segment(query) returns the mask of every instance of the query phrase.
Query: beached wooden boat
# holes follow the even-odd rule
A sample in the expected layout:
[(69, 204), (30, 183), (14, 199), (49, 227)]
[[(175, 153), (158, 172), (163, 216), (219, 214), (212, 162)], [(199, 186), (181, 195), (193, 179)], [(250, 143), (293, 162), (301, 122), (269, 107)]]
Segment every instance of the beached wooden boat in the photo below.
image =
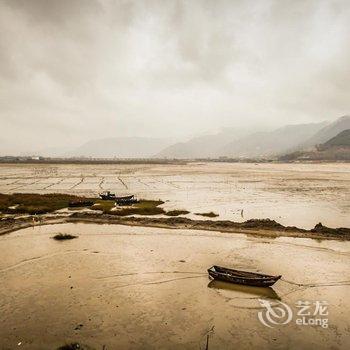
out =
[(137, 199), (134, 198), (134, 195), (128, 195), (130, 196), (116, 197), (115, 200), (118, 205), (130, 205), (138, 202)]
[(129, 196), (115, 197), (116, 201), (123, 201), (132, 200), (134, 197), (134, 195), (127, 195)]
[(214, 279), (232, 283), (252, 286), (263, 287), (268, 287), (273, 285), (277, 281), (281, 278), (281, 275), (275, 276), (268, 275), (250, 272), (236, 270), (222, 267), (215, 265), (208, 269), (208, 274)]
[(99, 194), (99, 195), (102, 200), (115, 200), (116, 198), (115, 194), (110, 192), (111, 191), (107, 191), (105, 192)]

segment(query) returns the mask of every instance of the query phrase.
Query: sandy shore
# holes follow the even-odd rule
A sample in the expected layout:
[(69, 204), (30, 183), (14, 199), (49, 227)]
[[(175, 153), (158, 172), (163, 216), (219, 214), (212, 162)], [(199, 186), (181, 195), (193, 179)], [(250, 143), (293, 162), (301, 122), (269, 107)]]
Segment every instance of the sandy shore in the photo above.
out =
[(330, 240), (350, 240), (350, 228), (330, 228), (326, 227), (321, 224), (316, 225), (314, 229), (308, 230), (282, 225), (273, 220), (267, 219), (262, 220), (258, 219), (249, 220), (241, 223), (227, 220), (223, 221), (217, 220), (197, 220), (181, 217), (164, 218), (154, 217), (121, 217), (113, 215), (85, 212), (76, 212), (70, 215), (64, 214), (58, 214), (50, 215), (3, 218), (0, 222), (0, 235), (12, 232), (21, 229), (34, 226), (52, 224), (80, 222), (106, 224), (114, 224), (131, 226), (152, 227), (174, 229), (184, 229), (216, 231), (235, 234), (236, 233), (243, 233), (249, 235), (272, 238), (277, 237), (285, 237), (308, 238)]
[[(287, 237), (273, 238), (201, 230), (142, 227), (110, 224), (76, 223), (77, 218), (70, 218), (75, 223), (50, 224), (38, 225), (0, 236), (0, 248), (2, 252), (0, 263), (0, 349), (42, 350), (57, 349), (66, 344), (80, 344), (78, 349), (93, 350), (129, 349), (134, 350), (156, 349), (193, 350), (238, 348), (243, 350), (260, 349), (349, 349), (349, 279), (350, 243), (345, 241), (304, 239)], [(249, 287), (208, 280), (207, 269), (214, 264), (269, 274), (279, 274), (283, 277), (271, 288)], [(299, 300), (313, 302), (326, 299), (328, 305), (328, 328), (296, 324)], [(287, 324), (277, 325), (273, 328), (266, 327), (258, 320), (258, 313), (263, 310), (260, 299), (267, 300), (278, 307), (280, 300), (292, 309), (295, 317)], [(57, 233), (75, 235), (77, 239), (62, 241), (52, 239)]]

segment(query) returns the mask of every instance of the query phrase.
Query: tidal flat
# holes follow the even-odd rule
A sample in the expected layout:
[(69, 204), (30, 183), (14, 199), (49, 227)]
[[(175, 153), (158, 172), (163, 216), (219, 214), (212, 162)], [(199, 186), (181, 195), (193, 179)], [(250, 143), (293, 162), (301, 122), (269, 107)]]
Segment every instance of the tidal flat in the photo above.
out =
[[(217, 232), (134, 227), (116, 225), (70, 224), (38, 226), (17, 231), (0, 237), (1, 258), (0, 263), (1, 284), (0, 289), (0, 338), (3, 349), (15, 349), (20, 342), (20, 349), (56, 349), (64, 344), (79, 343), (87, 349), (205, 349), (208, 339), (210, 349), (250, 348), (271, 349), (348, 349), (350, 345), (349, 295), (350, 289), (350, 241), (318, 241), (310, 239), (280, 237), (275, 239), (250, 237), (243, 234), (234, 235)], [(271, 288), (260, 288), (226, 284), (209, 280), (206, 269), (214, 264), (229, 266), (244, 270), (282, 275), (282, 279)], [(312, 303), (326, 300), (328, 304), (328, 327), (296, 324), (297, 303), (302, 300)], [(259, 300), (268, 300), (277, 307), (280, 301), (290, 306), (294, 313), (293, 318), (289, 323), (268, 328), (259, 321), (258, 312), (263, 310)], [(51, 238), (57, 233), (73, 235), (79, 239), (56, 241)]]
[(328, 227), (350, 227), (350, 163), (292, 164), (234, 163), (191, 163), (187, 164), (103, 164), (99, 165), (79, 164), (0, 164), (0, 193), (65, 193), (79, 196), (94, 197), (103, 190), (110, 190), (120, 195), (134, 194), (140, 198), (166, 201), (162, 207), (167, 211), (179, 209), (189, 211), (188, 218), (197, 219), (196, 213), (214, 212), (219, 215), (210, 219), (241, 222), (251, 219), (262, 219), (269, 218), (287, 226), (295, 226), (311, 230), (319, 222)]
[[(350, 304), (348, 296), (350, 291), (350, 242), (348, 238), (350, 223), (350, 164), (241, 164), (192, 163), (188, 164), (61, 165), (0, 165), (0, 193), (9, 194), (20, 193), (49, 194), (59, 193), (59, 200), (48, 207), (42, 205), (40, 195), (33, 208), (24, 195), (10, 197), (9, 207), (18, 212), (13, 218), (6, 207), (1, 217), (0, 258), (0, 344), (3, 349), (56, 349), (73, 343), (72, 348), (96, 350), (119, 349), (345, 349), (350, 348)], [(110, 203), (100, 203), (104, 212), (88, 208), (81, 210), (65, 208), (70, 198), (61, 194), (94, 199), (105, 189), (120, 195), (134, 194), (155, 204), (160, 213), (144, 212), (127, 216), (113, 215)], [(283, 276), (272, 288), (247, 287), (210, 280), (206, 270), (213, 265), (220, 265), (242, 270)], [(327, 326), (297, 323), (299, 302), (310, 304), (314, 313), (317, 303), (327, 303)], [(277, 313), (283, 302), (291, 309), (292, 317), (287, 323), (264, 325), (258, 317), (266, 311), (262, 301), (269, 302)], [(328, 231), (322, 225), (311, 231), (319, 222), (332, 228), (342, 227), (346, 229)], [(23, 207), (17, 204), (15, 198), (26, 198)], [(40, 203), (43, 213), (33, 216)]]

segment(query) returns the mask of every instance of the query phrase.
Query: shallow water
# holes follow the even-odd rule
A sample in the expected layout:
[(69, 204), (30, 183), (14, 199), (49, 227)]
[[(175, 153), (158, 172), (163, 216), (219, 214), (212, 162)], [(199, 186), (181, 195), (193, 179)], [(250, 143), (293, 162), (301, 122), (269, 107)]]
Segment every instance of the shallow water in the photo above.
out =
[[(67, 342), (80, 342), (96, 349), (171, 349), (204, 349), (209, 334), (209, 349), (348, 349), (350, 345), (350, 299), (350, 242), (324, 241), (283, 237), (275, 239), (255, 238), (240, 234), (228, 234), (204, 231), (179, 230), (90, 224), (60, 224), (25, 229), (0, 237), (0, 336), (2, 348), (14, 348), (33, 349), (53, 349)], [(271, 274), (282, 274), (284, 278), (269, 289), (239, 286), (210, 281), (205, 270), (214, 264)], [(295, 324), (298, 301), (328, 301), (329, 328)], [(277, 307), (280, 300), (289, 305), (293, 312), (293, 318), (288, 324), (266, 327), (258, 319), (258, 312), (263, 310), (258, 299), (271, 301)], [(69, 241), (56, 241), (50, 238), (57, 233), (71, 233), (80, 237)]]
[(238, 163), (234, 164), (222, 163), (192, 163), (187, 165), (4, 165), (0, 165), (0, 193), (27, 192), (36, 192), (40, 193), (61, 192), (95, 196), (103, 190), (110, 190), (122, 195), (131, 193), (136, 194), (139, 198), (160, 199), (167, 201), (163, 206), (167, 209), (186, 209), (192, 212), (187, 217), (201, 218), (193, 214), (213, 211), (221, 215), (216, 219), (227, 219), (237, 221), (242, 221), (253, 218), (271, 218), (285, 225), (297, 226), (310, 229), (320, 222), (329, 227), (350, 227), (350, 164), (248, 164)]

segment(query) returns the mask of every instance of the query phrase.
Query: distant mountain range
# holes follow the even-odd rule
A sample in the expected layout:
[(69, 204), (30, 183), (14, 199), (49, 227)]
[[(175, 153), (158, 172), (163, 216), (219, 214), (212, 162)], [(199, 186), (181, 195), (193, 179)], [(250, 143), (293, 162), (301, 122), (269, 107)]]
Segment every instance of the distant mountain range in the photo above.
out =
[(243, 130), (231, 128), (227, 128), (216, 134), (212, 135), (208, 135), (196, 137), (186, 142), (182, 142), (176, 143), (167, 147), (155, 155), (155, 157), (160, 158), (176, 158), (183, 159), (206, 158), (213, 158), (217, 157), (220, 153), (220, 149), (234, 140), (238, 140), (239, 138), (248, 134), (249, 133), (247, 130)]
[(256, 132), (251, 134), (243, 133), (238, 130), (232, 130), (214, 135), (198, 137), (191, 140), (185, 143), (177, 143), (166, 148), (157, 154), (156, 157), (165, 158), (181, 158), (185, 159), (198, 158), (216, 158), (220, 157), (239, 158), (254, 158), (273, 157), (299, 150), (312, 147), (324, 142), (333, 137), (343, 130), (350, 128), (350, 116), (344, 116), (331, 123), (327, 122), (306, 124), (288, 125), (272, 131), (260, 132)]
[(296, 147), (301, 143), (308, 139), (321, 129), (327, 125), (327, 123), (314, 123), (310, 124), (288, 125), (269, 132), (259, 132), (234, 141), (226, 145), (218, 151), (217, 156), (240, 157), (252, 158), (257, 157), (268, 157), (287, 152), (288, 151)]
[(135, 137), (122, 137), (120, 138), (109, 138), (92, 140), (75, 149), (68, 154), (69, 156), (80, 157), (109, 158), (150, 158), (160, 150), (170, 145), (172, 141), (167, 139), (159, 138)]
[[(343, 131), (350, 129), (350, 116), (344, 116), (332, 122), (289, 125), (270, 131), (264, 131), (254, 132), (247, 130), (231, 128), (227, 128), (216, 134), (195, 137), (185, 142), (176, 142), (168, 138), (124, 137), (98, 139), (89, 141), (80, 146), (73, 149), (61, 148), (47, 148), (39, 152), (33, 152), (37, 155), (56, 157), (82, 157), (105, 158), (157, 158), (180, 159), (217, 158), (223, 157), (232, 158), (276, 158), (296, 152), (314, 151), (316, 146), (325, 143)], [(4, 141), (1, 149), (6, 150)], [(349, 137), (346, 132), (341, 137)]]

